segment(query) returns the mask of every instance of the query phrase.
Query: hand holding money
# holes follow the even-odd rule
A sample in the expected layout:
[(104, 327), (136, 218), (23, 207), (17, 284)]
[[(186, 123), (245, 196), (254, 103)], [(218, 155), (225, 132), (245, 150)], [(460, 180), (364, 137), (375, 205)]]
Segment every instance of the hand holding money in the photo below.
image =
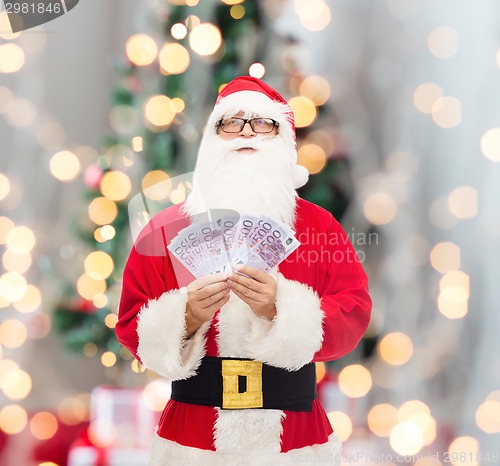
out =
[(188, 301), (186, 307), (186, 320), (187, 334), (188, 338), (204, 323), (211, 320), (216, 311), (228, 302), (230, 289), (227, 280), (227, 274), (223, 273), (217, 273), (200, 277), (189, 284), (187, 288), (188, 294)]
[(275, 302), (277, 290), (277, 285), (276, 281), (273, 277), (257, 268), (246, 265), (238, 268), (234, 273), (230, 274), (227, 281), (231, 290), (241, 299), (248, 304), (252, 311), (258, 316), (265, 317), (272, 320), (276, 314), (276, 309)]

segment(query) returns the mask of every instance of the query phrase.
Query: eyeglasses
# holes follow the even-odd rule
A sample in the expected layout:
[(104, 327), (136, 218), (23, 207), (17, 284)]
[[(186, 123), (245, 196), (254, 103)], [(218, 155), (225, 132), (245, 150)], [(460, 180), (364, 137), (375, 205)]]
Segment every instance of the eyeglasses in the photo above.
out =
[(252, 130), (256, 133), (268, 133), (272, 132), (275, 128), (279, 127), (279, 123), (273, 119), (267, 118), (256, 118), (248, 119), (238, 118), (232, 117), (234, 118), (229, 118), (220, 120), (217, 125), (223, 132), (228, 133), (238, 133), (242, 131), (247, 122), (249, 123)]

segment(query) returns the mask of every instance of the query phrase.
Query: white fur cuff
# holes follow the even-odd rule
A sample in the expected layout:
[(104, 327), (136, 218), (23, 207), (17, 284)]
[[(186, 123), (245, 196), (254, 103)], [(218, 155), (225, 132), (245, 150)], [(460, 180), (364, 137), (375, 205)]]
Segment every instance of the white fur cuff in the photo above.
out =
[(282, 274), (278, 274), (277, 281), (277, 293), (276, 302), (277, 314), (272, 322), (262, 317), (254, 324), (252, 329), (250, 346), (253, 358), (273, 366), (296, 371), (306, 364), (312, 361), (314, 354), (320, 349), (323, 339), (322, 323), (324, 314), (320, 306), (320, 299), (315, 291), (302, 283), (284, 278)]
[(173, 290), (163, 294), (157, 299), (151, 300), (140, 310), (137, 329), (139, 339), (138, 354), (144, 366), (149, 369), (154, 371), (172, 381), (186, 379), (194, 375), (205, 353), (206, 333), (209, 327), (209, 322), (202, 325), (190, 339), (186, 340), (186, 331), (185, 312), (188, 295), (177, 290)]

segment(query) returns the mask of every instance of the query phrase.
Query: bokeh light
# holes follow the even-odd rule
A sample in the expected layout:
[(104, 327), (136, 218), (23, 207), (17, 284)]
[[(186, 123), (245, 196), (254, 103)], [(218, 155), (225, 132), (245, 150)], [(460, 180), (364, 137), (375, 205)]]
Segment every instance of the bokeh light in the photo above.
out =
[(304, 96), (299, 96), (295, 97), (292, 97), (288, 102), (294, 114), (295, 120), (295, 127), (300, 128), (309, 126), (317, 119), (317, 109), (312, 100)]
[(46, 440), (52, 438), (58, 430), (58, 422), (55, 416), (48, 412), (39, 412), (34, 415), (30, 421), (30, 430), (34, 437), (40, 440)]
[(12, 302), (21, 299), (27, 291), (27, 282), (24, 276), (16, 272), (7, 272), (0, 276), (0, 297), (8, 301)]
[(475, 419), (478, 427), (485, 432), (491, 434), (500, 433), (500, 401), (496, 400), (487, 400), (480, 404), (475, 413)]
[(131, 190), (131, 181), (128, 175), (120, 171), (113, 170), (105, 173), (100, 180), (100, 191), (105, 197), (113, 201), (120, 201), (126, 199)]
[(450, 128), (458, 126), (461, 121), (461, 101), (455, 97), (449, 96), (445, 96), (437, 99), (432, 107), (432, 117), (434, 122), (439, 126), (443, 128)]
[(144, 402), (149, 409), (159, 412), (162, 411), (170, 397), (171, 388), (170, 383), (163, 380), (155, 380), (146, 385), (142, 394)]
[(401, 421), (409, 420), (414, 414), (421, 413), (425, 414), (430, 415), (430, 409), (425, 403), (420, 400), (409, 400), (401, 405), (398, 411), (398, 419)]
[(409, 336), (401, 332), (393, 332), (384, 336), (380, 341), (377, 348), (379, 356), (385, 363), (396, 366), (404, 364), (409, 361), (409, 360), (413, 354), (413, 343)]
[(85, 271), (91, 278), (96, 279), (104, 279), (110, 276), (113, 271), (114, 267), (113, 259), (110, 255), (103, 251), (94, 251), (87, 256), (84, 261), (84, 267)]
[(98, 225), (103, 225), (110, 224), (114, 220), (118, 213), (117, 207), (115, 203), (111, 200), (105, 197), (98, 197), (91, 201), (89, 205), (88, 210), (89, 217), (92, 221)]
[(105, 240), (110, 240), (114, 238), (116, 234), (116, 229), (111, 225), (104, 225), (104, 226), (100, 228), (100, 233), (101, 237)]
[(390, 444), (394, 451), (401, 455), (415, 455), (423, 448), (423, 434), (417, 425), (411, 422), (400, 422), (392, 430), (390, 434)]
[(132, 372), (137, 373), (144, 373), (146, 370), (146, 368), (139, 363), (136, 359), (133, 359), (130, 364), (130, 365)]
[(365, 201), (363, 205), (364, 216), (371, 222), (376, 225), (383, 225), (391, 222), (394, 218), (397, 212), (397, 204), (392, 196), (383, 192), (376, 192), (378, 193), (371, 194)]
[(372, 380), (370, 372), (364, 367), (358, 364), (354, 364), (345, 367), (339, 374), (339, 386), (341, 391), (351, 398), (356, 398), (365, 396), (370, 390), (372, 386)]
[[(105, 293), (95, 294), (92, 301), (95, 307), (100, 308), (104, 308), (108, 303), (108, 298), (106, 294)], [(106, 324), (106, 320), (105, 318), (105, 322)]]
[(372, 407), (368, 413), (367, 420), (369, 429), (376, 435), (380, 437), (388, 437), (395, 426), (398, 422), (398, 410), (393, 406), (386, 403), (378, 404)]
[(131, 139), (131, 143), (132, 149), (134, 152), (139, 152), (143, 151), (143, 138), (140, 136), (136, 136)]
[(320, 76), (309, 76), (302, 81), (299, 88), (300, 95), (308, 98), (317, 106), (325, 104), (328, 100), (331, 94), (329, 82), (324, 78)]
[(186, 71), (190, 64), (190, 56), (188, 50), (180, 44), (176, 43), (166, 43), (159, 52), (159, 59), (160, 67), (163, 74), (180, 74)]
[(310, 31), (319, 31), (325, 28), (330, 23), (331, 17), (331, 13), (330, 9), (324, 0), (295, 0), (295, 9), (303, 26)]
[(242, 19), (244, 17), (245, 13), (245, 7), (239, 4), (231, 7), (230, 12), (231, 17), (236, 20)]
[(260, 63), (253, 63), (249, 68), (249, 75), (256, 78), (260, 79), (264, 77), (266, 70), (264, 65)]
[(14, 43), (8, 43), (4, 44), (0, 44), (0, 73), (13, 73), (19, 71), (25, 63), (25, 56), (23, 51), (21, 47)]
[(416, 108), (423, 113), (431, 114), (433, 107), (437, 100), (443, 97), (443, 90), (440, 86), (435, 83), (428, 82), (422, 84), (417, 87), (413, 94), (413, 101)]
[(177, 188), (178, 189), (173, 189), (170, 193), (168, 197), (170, 201), (174, 204), (178, 204), (185, 201), (186, 197), (186, 193), (182, 190)]
[(458, 187), (453, 190), (448, 197), (448, 205), (451, 213), (460, 219), (467, 219), (475, 217), (478, 211), (478, 194), (475, 188), (468, 186), (461, 186), (463, 187)]
[(192, 50), (199, 55), (204, 56), (212, 55), (218, 50), (222, 43), (222, 37), (219, 29), (214, 25), (210, 23), (202, 23), (195, 27), (194, 28), (189, 35), (189, 44)]
[(468, 298), (466, 293), (461, 287), (449, 287), (440, 292), (437, 303), (438, 303), (438, 308), (441, 314), (450, 319), (459, 319), (465, 317), (468, 312)]
[(21, 407), (17, 405), (8, 405), (3, 407), (0, 411), (0, 429), (4, 432), (9, 435), (17, 434), (24, 430), (27, 424), (27, 415), (25, 410)]
[(441, 242), (434, 246), (430, 253), (430, 258), (431, 264), (435, 270), (444, 273), (460, 269), (460, 248), (455, 243), (449, 242)]
[(118, 316), (115, 314), (111, 313), (107, 315), (104, 320), (105, 324), (107, 327), (112, 329), (115, 328), (116, 325), (118, 321)]
[(325, 363), (321, 362), (317, 362), (316, 365), (316, 379), (317, 383), (320, 383), (323, 378), (325, 377), (326, 373), (326, 368)]
[(34, 285), (28, 284), (25, 292), (22, 298), (18, 300), (14, 301), (13, 305), (15, 309), (22, 313), (30, 313), (35, 311), (41, 306), (42, 302), (42, 297), (40, 289)]
[(453, 296), (460, 297), (460, 301), (465, 301), (469, 298), (470, 290), (470, 280), (469, 275), (461, 271), (456, 270), (445, 273), (441, 279), (439, 284), (440, 292), (446, 296), (450, 293), (450, 299), (453, 294)]
[(174, 97), (172, 100), (172, 104), (176, 113), (180, 113), (184, 111), (185, 107), (185, 103), (183, 99), (179, 97)]
[(322, 171), (326, 164), (327, 159), (324, 151), (322, 147), (317, 144), (307, 143), (300, 146), (297, 153), (298, 158), (297, 163), (307, 168), (308, 172), (311, 174), (316, 174)]
[(171, 28), (170, 32), (171, 32), (172, 37), (178, 40), (181, 40), (185, 38), (187, 34), (187, 29), (185, 25), (181, 23), (175, 23)]
[(91, 443), (97, 447), (101, 449), (110, 447), (116, 440), (117, 434), (117, 426), (109, 419), (104, 418), (100, 418), (91, 422), (87, 431), (88, 437)]
[(143, 177), (142, 182), (142, 189), (146, 197), (152, 200), (160, 201), (161, 200), (167, 199), (168, 196), (172, 188), (172, 184), (171, 180), (169, 176), (166, 172), (159, 170), (154, 170), (149, 172)]
[(186, 18), (185, 23), (186, 27), (190, 30), (192, 30), (201, 24), (201, 21), (199, 17), (193, 14), (191, 15), (190, 15)]
[(428, 41), (428, 46), (431, 53), (435, 56), (442, 59), (453, 57), (457, 53), (458, 47), (458, 32), (454, 28), (443, 26), (435, 29), (429, 34)]
[(353, 427), (352, 422), (349, 416), (345, 413), (341, 411), (328, 412), (327, 416), (330, 422), (334, 429), (335, 433), (340, 439), (343, 443), (344, 442), (349, 439), (353, 431)]
[(164, 95), (154, 95), (147, 99), (144, 108), (145, 123), (152, 125), (152, 129), (160, 129), (165, 128), (170, 125), (175, 117), (175, 107), (172, 102), (171, 99)]
[(9, 19), (9, 15), (5, 12), (7, 11), (1, 11), (0, 14), (0, 38), (8, 40), (12, 40), (13, 39), (18, 38), (21, 33), (21, 31), (20, 31), (16, 33), (11, 32), (12, 28)]
[(77, 282), (77, 289), (79, 294), (84, 298), (88, 300), (92, 300), (96, 294), (100, 294), (105, 292), (106, 288), (106, 284), (104, 279), (94, 279), (85, 273), (80, 276)]
[(68, 182), (73, 180), (77, 177), (80, 172), (81, 168), (79, 159), (76, 155), (69, 151), (60, 151), (53, 155), (50, 161), (50, 170), (53, 176), (60, 181), (64, 182)]
[(479, 450), (479, 444), (478, 440), (470, 436), (461, 436), (454, 439), (448, 448), (448, 456), (450, 461), (453, 466), (476, 466), (480, 463), (477, 461)]
[(101, 362), (104, 367), (111, 367), (115, 365), (117, 360), (116, 356), (113, 352), (109, 351), (105, 351), (101, 356)]
[(132, 36), (127, 40), (125, 48), (126, 48), (126, 54), (131, 62), (138, 66), (146, 66), (152, 63), (156, 59), (157, 53), (157, 44), (151, 37), (145, 34), (137, 34)]
[(6, 243), (7, 247), (12, 253), (21, 255), (24, 254), (28, 254), (33, 248), (35, 246), (36, 240), (34, 232), (29, 228), (25, 226), (15, 226), (9, 230), (6, 236)]
[(496, 162), (500, 162), (500, 128), (492, 128), (487, 131), (481, 138), (481, 151), (485, 157), (491, 161)]
[(2, 263), (6, 271), (11, 272), (16, 272), (20, 274), (24, 274), (32, 265), (32, 258), (30, 253), (24, 254), (15, 254), (11, 249), (7, 249), (2, 256)]
[(32, 387), (32, 383), (30, 375), (24, 371), (20, 370), (12, 370), (6, 374), (3, 378), (2, 383), (2, 389), (6, 397), (12, 400), (21, 400), (27, 397), (31, 391)]

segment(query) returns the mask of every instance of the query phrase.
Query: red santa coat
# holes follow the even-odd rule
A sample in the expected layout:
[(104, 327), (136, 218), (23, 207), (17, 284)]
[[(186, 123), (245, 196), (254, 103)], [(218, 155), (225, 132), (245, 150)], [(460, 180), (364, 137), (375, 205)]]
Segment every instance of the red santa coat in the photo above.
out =
[[(298, 197), (294, 228), (301, 245), (278, 267), (276, 304), (277, 316), (273, 321), (255, 316), (247, 305), (235, 295), (215, 315), (211, 322), (205, 324), (187, 341), (185, 335), (185, 308), (188, 295), (178, 290), (189, 278), (180, 277), (180, 269), (168, 255), (160, 255), (167, 239), (177, 233), (157, 226), (178, 222), (176, 231), (189, 223), (179, 215), (179, 205), (166, 210), (154, 219), (156, 227), (151, 228), (159, 241), (136, 242), (125, 267), (122, 294), (116, 331), (119, 341), (148, 368), (173, 381), (193, 377), (203, 355), (253, 359), (289, 370), (296, 370), (310, 362), (329, 361), (340, 358), (353, 350), (365, 332), (369, 321), (371, 306), (366, 275), (344, 230), (329, 212)], [(169, 400), (161, 417), (153, 444), (151, 464), (288, 464), (315, 459), (315, 464), (333, 464), (333, 456), (340, 454), (340, 447), (324, 411), (318, 400), (314, 401), (312, 412), (303, 412), (257, 409), (227, 410)]]

